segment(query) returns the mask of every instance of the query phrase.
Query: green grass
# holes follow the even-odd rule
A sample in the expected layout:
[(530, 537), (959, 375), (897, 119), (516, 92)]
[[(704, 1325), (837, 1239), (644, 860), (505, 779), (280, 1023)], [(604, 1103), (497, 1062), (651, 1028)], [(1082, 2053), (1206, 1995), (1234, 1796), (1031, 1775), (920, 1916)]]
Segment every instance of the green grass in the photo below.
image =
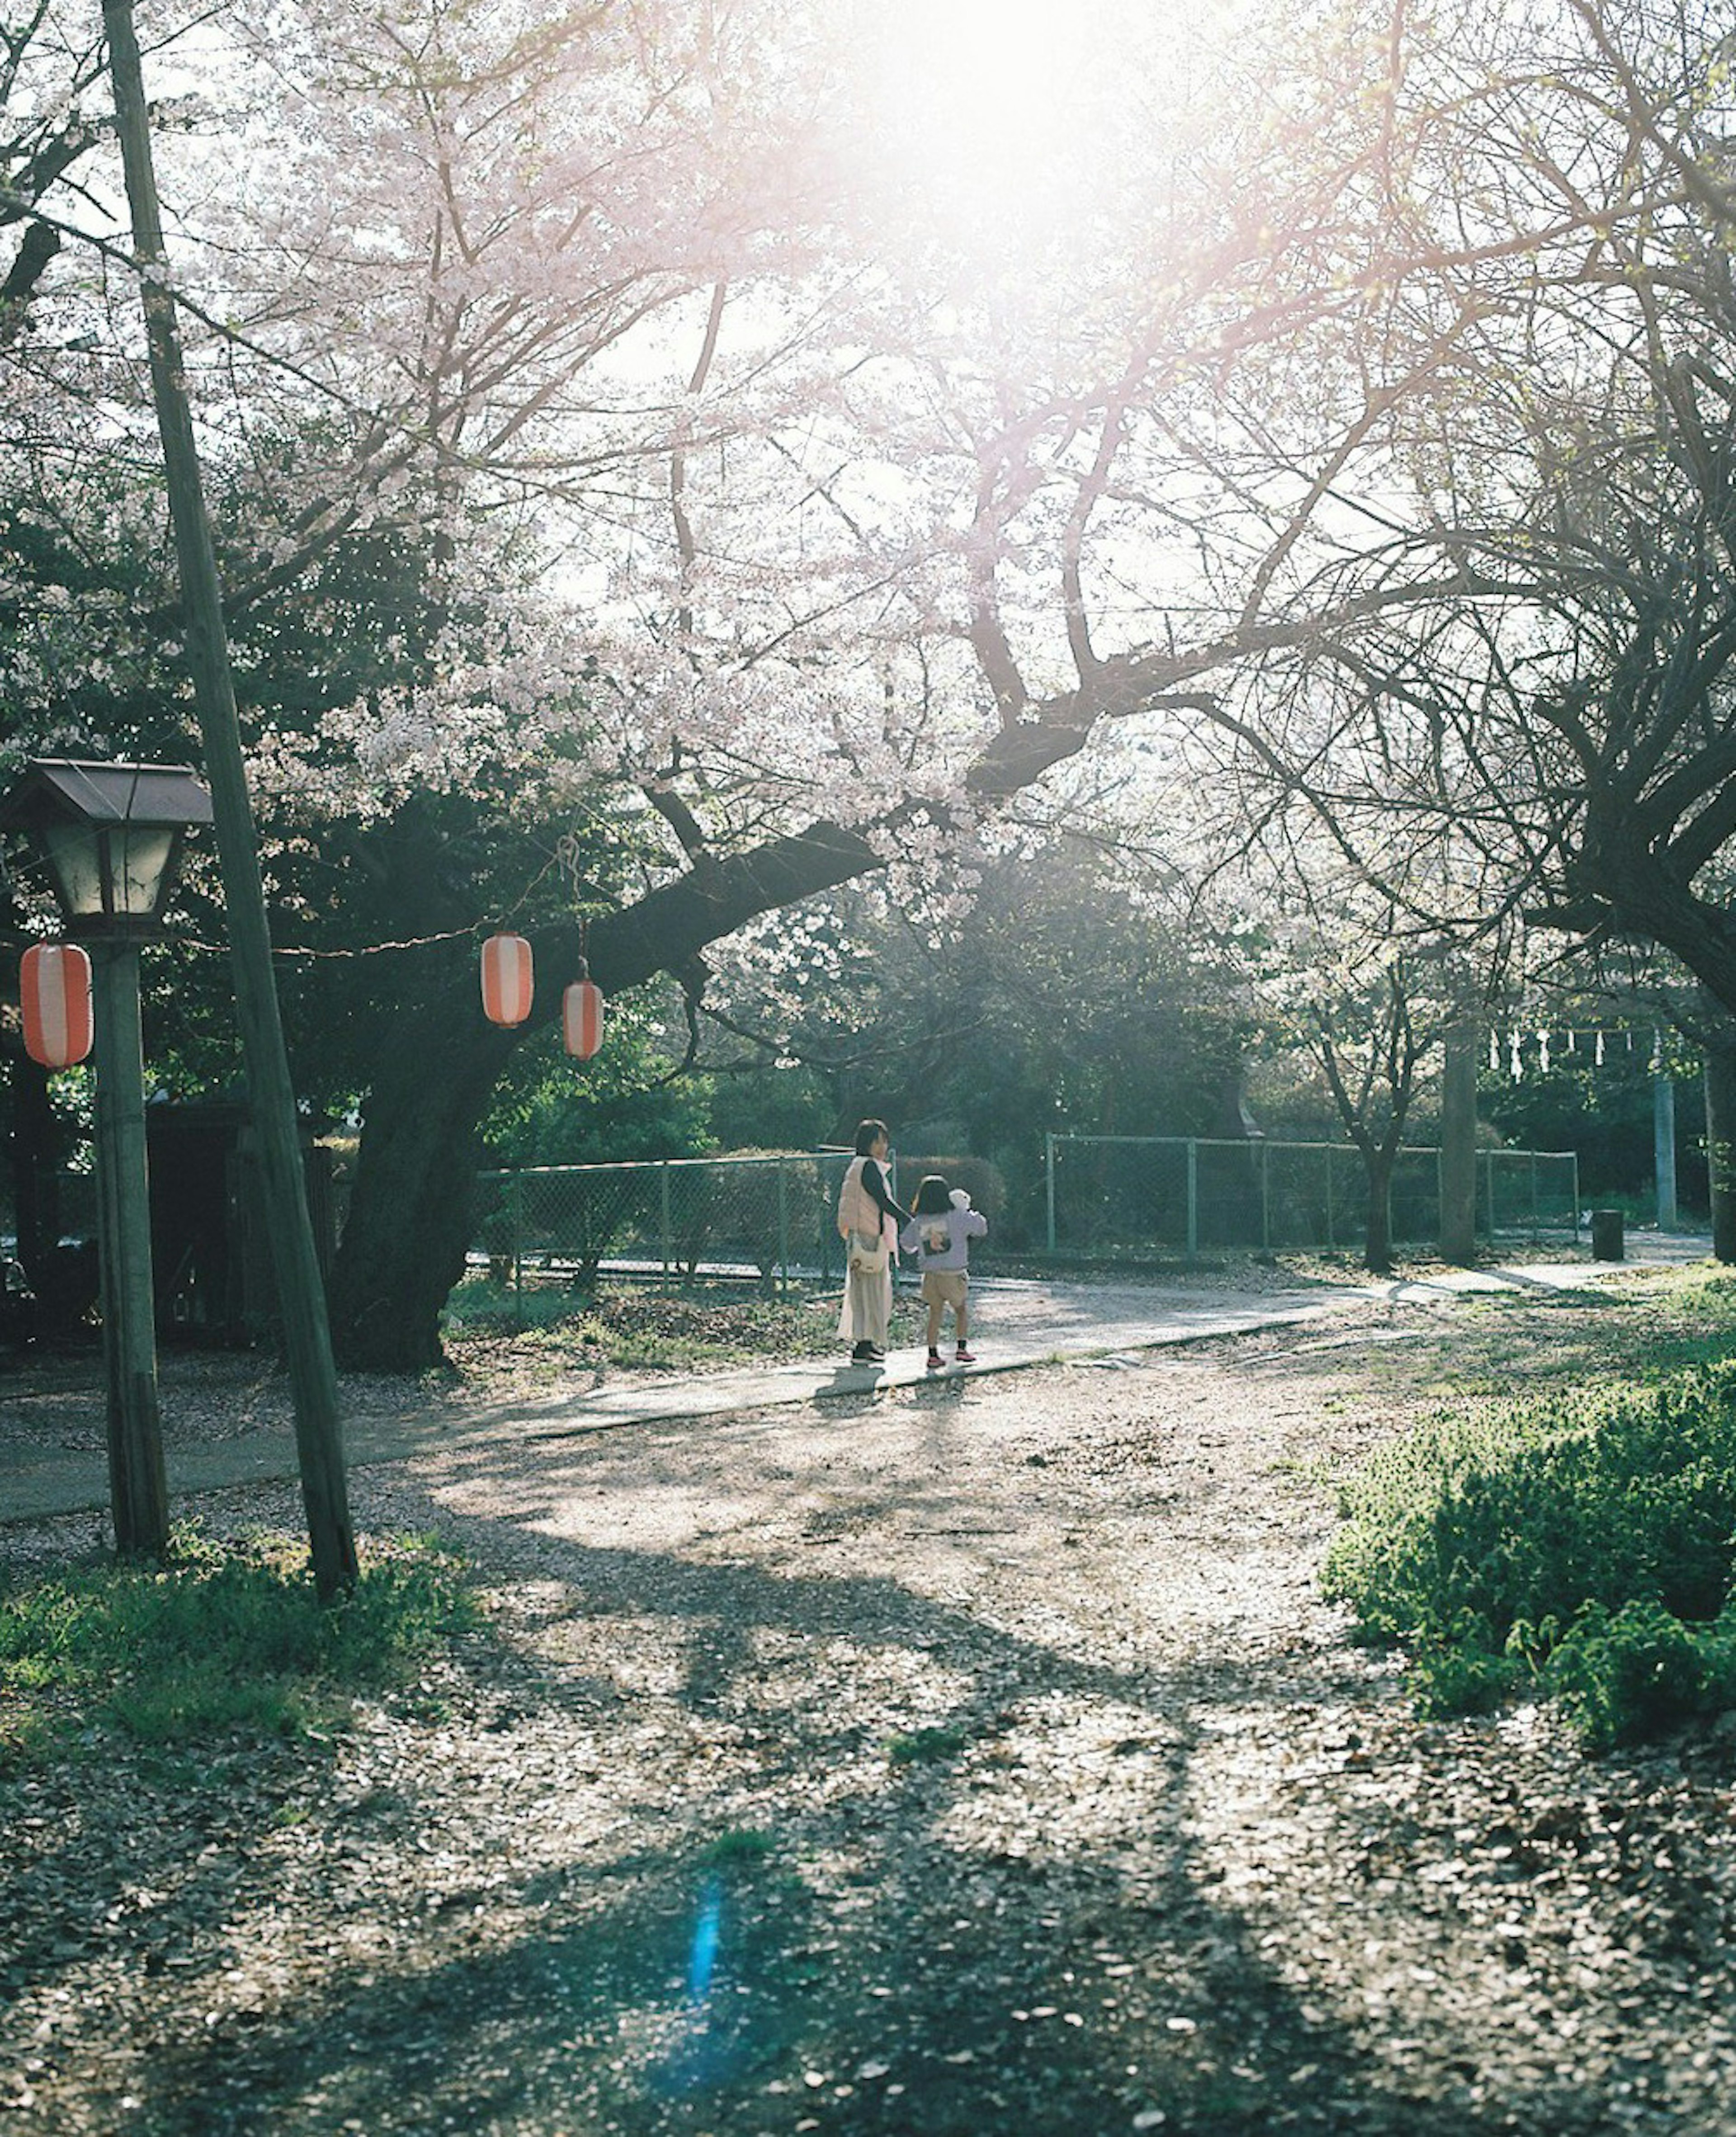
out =
[(304, 1565), (305, 1547), (286, 1538), (260, 1536), (226, 1546), (180, 1531), (162, 1567), (112, 1565), (85, 1568), (0, 1589), (0, 1764), (90, 1751), (106, 1731), (118, 1731), (144, 1745), (189, 1745), (236, 1731), (260, 1737), (321, 1735), (345, 1724), (354, 1695), (405, 1683), (430, 1650), (479, 1619), (460, 1561), (428, 1540), (406, 1539), (374, 1550), (350, 1595), (323, 1606)]
[(970, 1740), (965, 1731), (956, 1727), (926, 1726), (894, 1736), (887, 1745), (887, 1758), (892, 1765), (943, 1763), (960, 1756), (965, 1749)]
[(732, 1828), (718, 1835), (702, 1850), (699, 1859), (703, 1866), (714, 1869), (746, 1868), (763, 1863), (776, 1850), (776, 1843), (772, 1835), (759, 1828)]

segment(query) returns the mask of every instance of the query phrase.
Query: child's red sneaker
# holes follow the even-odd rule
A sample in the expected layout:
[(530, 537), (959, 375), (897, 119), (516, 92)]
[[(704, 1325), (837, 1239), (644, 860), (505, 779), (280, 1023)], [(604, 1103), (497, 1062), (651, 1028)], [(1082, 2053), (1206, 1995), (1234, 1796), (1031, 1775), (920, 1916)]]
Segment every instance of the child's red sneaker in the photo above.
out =
[(944, 1362), (941, 1354), (936, 1351), (931, 1350), (927, 1353), (926, 1369), (931, 1371), (942, 1369)]
[(975, 1362), (975, 1356), (961, 1342), (957, 1347), (955, 1355), (956, 1362), (967, 1364)]

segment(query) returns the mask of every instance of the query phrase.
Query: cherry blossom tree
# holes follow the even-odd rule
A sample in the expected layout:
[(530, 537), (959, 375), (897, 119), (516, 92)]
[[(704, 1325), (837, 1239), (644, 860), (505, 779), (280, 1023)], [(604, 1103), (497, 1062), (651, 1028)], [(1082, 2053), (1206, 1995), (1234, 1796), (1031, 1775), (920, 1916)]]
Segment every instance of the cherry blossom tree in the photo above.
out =
[[(547, 1018), (581, 948), (610, 992), (668, 973), (698, 993), (707, 951), (755, 918), (866, 873), (950, 868), (966, 889), (972, 840), (999, 810), (1116, 733), (1171, 752), (1189, 713), (1235, 718), (1241, 666), (1342, 640), (1386, 613), (1466, 585), (1464, 557), (1440, 567), (1355, 497), (1391, 491), (1408, 397), (1425, 392), (1464, 319), (1450, 304), (1420, 329), (1375, 271), (1393, 190), (1390, 37), (1349, 16), (1305, 49), (1254, 22), (1183, 39), (1125, 8), (1121, 33), (1022, 105), (1009, 77), (982, 131), (974, 214), (901, 179), (880, 153), (892, 111), (869, 7), (610, 6), (547, 20), (514, 5), (368, 12), (314, 0), (274, 0), (222, 18), (226, 69), (164, 151), (164, 190), (178, 212), (192, 366), (209, 454), (237, 502), (222, 529), (233, 630), (251, 694), (253, 772), (286, 891), (337, 852), (414, 942), (367, 1006), (362, 1161), (333, 1286), (334, 1333), (353, 1361), (420, 1365), (437, 1353), (437, 1310), (463, 1260), (476, 1122), (513, 1045), (474, 1010), (474, 933), (511, 914), (527, 919)], [(285, 652), (290, 598), (371, 542), (416, 559), (415, 628), (357, 610), (353, 631), (387, 630), (380, 660), (333, 662), (292, 712), (267, 673)], [(283, 912), (284, 947), (328, 947), (340, 887)]]
[(1416, 17), (1395, 57), (1396, 138), (1408, 143), (1402, 254), (1413, 262), (1388, 313), (1394, 339), (1434, 352), (1427, 390), (1395, 403), (1390, 484), (1379, 503), (1422, 580), (1443, 567), (1461, 576), (1389, 627), (1374, 618), (1264, 669), (1262, 692), (1222, 723), (1275, 786), (1306, 796), (1374, 880), (1408, 895), (1392, 855), (1451, 828), (1486, 869), (1486, 918), (1516, 918), (1594, 954), (1658, 947), (1700, 983), (1722, 1020), (1736, 1004), (1736, 938), (1731, 919), (1733, 592), (1729, 463), (1736, 419), (1729, 239), (1729, 21), (1695, 0), (1646, 10), (1572, 0), (1559, 8), (1467, 10), (1442, 37)]

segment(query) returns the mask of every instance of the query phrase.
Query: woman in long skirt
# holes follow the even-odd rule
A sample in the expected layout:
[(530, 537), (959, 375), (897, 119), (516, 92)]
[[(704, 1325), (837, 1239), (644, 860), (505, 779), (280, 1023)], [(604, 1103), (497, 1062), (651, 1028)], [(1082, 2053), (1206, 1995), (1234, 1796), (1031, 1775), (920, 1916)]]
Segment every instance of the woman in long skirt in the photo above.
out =
[(839, 1322), (839, 1336), (852, 1345), (852, 1362), (876, 1365), (883, 1361), (887, 1346), (892, 1295), (892, 1265), (898, 1228), (911, 1220), (908, 1214), (892, 1199), (885, 1169), (890, 1137), (883, 1122), (872, 1119), (861, 1122), (856, 1136), (856, 1154), (844, 1178), (839, 1200), (838, 1226), (846, 1246), (848, 1271)]

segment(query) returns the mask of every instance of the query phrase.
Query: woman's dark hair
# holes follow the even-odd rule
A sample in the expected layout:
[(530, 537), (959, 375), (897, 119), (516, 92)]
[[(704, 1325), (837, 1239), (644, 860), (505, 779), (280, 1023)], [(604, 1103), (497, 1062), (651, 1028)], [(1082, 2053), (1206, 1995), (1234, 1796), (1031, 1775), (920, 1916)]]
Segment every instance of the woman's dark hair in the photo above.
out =
[(931, 1174), (924, 1176), (919, 1184), (912, 1205), (912, 1214), (918, 1215), (944, 1214), (950, 1210), (949, 1189), (943, 1176)]
[(864, 1119), (858, 1124), (855, 1141), (855, 1153), (858, 1156), (866, 1156), (871, 1153), (874, 1142), (882, 1137), (890, 1138), (885, 1122), (877, 1119)]

